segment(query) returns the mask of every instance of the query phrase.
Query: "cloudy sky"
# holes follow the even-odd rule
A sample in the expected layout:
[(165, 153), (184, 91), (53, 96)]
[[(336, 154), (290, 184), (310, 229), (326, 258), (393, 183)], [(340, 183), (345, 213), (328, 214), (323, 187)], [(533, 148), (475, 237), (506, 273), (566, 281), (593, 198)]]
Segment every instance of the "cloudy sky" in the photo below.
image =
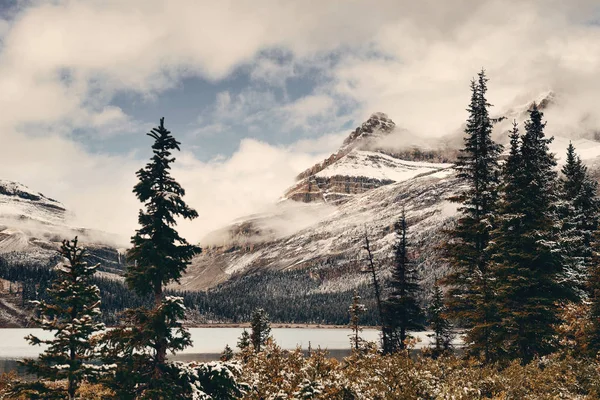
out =
[(59, 0), (37, 1), (0, 0), (0, 178), (17, 181), (63, 202), (77, 217), (77, 224), (130, 236), (136, 225), (137, 202), (131, 193), (137, 171), (150, 155), (150, 139), (144, 135), (164, 115), (166, 125), (183, 144), (174, 173), (188, 192), (187, 201), (199, 211), (200, 219), (182, 226), (185, 236), (194, 241), (235, 218), (264, 209), (281, 195), (297, 173), (335, 150), (350, 130), (376, 111), (386, 112), (397, 124), (419, 135), (439, 136), (455, 129), (464, 121), (471, 77), (484, 66), (491, 80), (489, 98), (498, 111), (553, 89), (559, 94), (563, 105), (555, 113), (554, 129), (569, 129), (573, 122), (599, 128), (600, 72), (600, 7), (597, 0), (452, 0), (448, 1), (360, 0), (218, 0)]

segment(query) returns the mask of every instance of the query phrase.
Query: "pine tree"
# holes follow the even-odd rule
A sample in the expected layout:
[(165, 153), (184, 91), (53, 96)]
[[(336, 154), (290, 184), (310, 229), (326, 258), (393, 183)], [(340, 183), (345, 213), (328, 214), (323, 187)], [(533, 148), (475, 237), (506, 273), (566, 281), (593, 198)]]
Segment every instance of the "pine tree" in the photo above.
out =
[(559, 213), (562, 222), (561, 231), (561, 238), (565, 254), (565, 262), (568, 269), (567, 277), (575, 289), (583, 296), (584, 288), (588, 273), (591, 268), (592, 252), (592, 238), (594, 233), (598, 228), (598, 221), (600, 209), (600, 203), (597, 196), (597, 182), (590, 178), (587, 168), (575, 152), (574, 146), (570, 142), (567, 152), (566, 162), (562, 169), (563, 176), (560, 180), (560, 190), (561, 198)]
[(362, 348), (363, 340), (360, 336), (362, 329), (360, 326), (360, 315), (366, 311), (366, 307), (360, 301), (361, 298), (358, 294), (356, 290), (354, 290), (353, 297), (353, 302), (349, 308), (350, 318), (350, 325), (352, 332), (350, 336), (351, 348), (358, 351)]
[(414, 331), (422, 328), (421, 320), (422, 312), (418, 299), (420, 289), (418, 272), (414, 263), (408, 258), (407, 221), (403, 210), (401, 218), (394, 225), (396, 241), (393, 246), (394, 254), (394, 264), (392, 270), (392, 274), (389, 284), (391, 290), (383, 305), (385, 325), (391, 329), (391, 336), (388, 349), (383, 349), (386, 354), (406, 349), (406, 341), (409, 331)]
[(233, 349), (232, 351), (231, 347), (227, 344), (224, 349), (220, 357), (220, 360), (223, 361), (230, 361), (234, 356)]
[(257, 308), (253, 313), (251, 317), (251, 327), (250, 340), (253, 346), (255, 352), (260, 352), (262, 346), (266, 345), (267, 340), (270, 336), (271, 329), (269, 317), (265, 310), (261, 308)]
[(444, 296), (441, 288), (436, 279), (433, 289), (433, 293), (431, 302), (428, 308), (428, 317), (430, 325), (430, 329), (434, 332), (428, 336), (433, 338), (433, 345), (432, 354), (435, 359), (443, 354), (448, 353), (452, 346), (453, 335), (451, 323), (447, 320), (447, 309), (444, 303)]
[(478, 80), (471, 82), (471, 101), (467, 110), (469, 114), (465, 130), (465, 146), (461, 151), (456, 166), (458, 177), (465, 183), (465, 190), (452, 200), (463, 204), (459, 209), (459, 217), (455, 228), (450, 231), (450, 239), (446, 247), (446, 252), (450, 267), (450, 272), (445, 281), (448, 286), (448, 305), (454, 317), (462, 322), (467, 329), (466, 334), (467, 351), (471, 354), (482, 358), (487, 361), (492, 360), (493, 333), (494, 327), (497, 323), (497, 316), (493, 304), (493, 283), (489, 266), (490, 262), (487, 250), (497, 208), (500, 171), (498, 160), (503, 148), (491, 139), (493, 124), (488, 110), (491, 105), (486, 101), (487, 80), (483, 69), (478, 75)]
[(534, 103), (530, 112), (530, 118), (525, 124), (526, 133), (519, 139), (515, 128), (511, 137), (511, 150), (504, 169), (504, 180), (498, 227), (493, 233), (490, 249), (494, 263), (493, 268), (497, 283), (495, 303), (502, 320), (502, 325), (496, 329), (501, 347), (502, 356), (510, 359), (519, 358), (526, 364), (536, 356), (542, 356), (552, 351), (556, 345), (555, 327), (559, 320), (559, 303), (574, 297), (568, 285), (563, 284), (564, 279), (563, 256), (560, 250), (556, 211), (557, 174), (554, 168), (556, 163), (547, 146), (551, 140), (544, 137), (543, 115)]
[(88, 255), (85, 249), (78, 246), (77, 236), (73, 241), (63, 241), (60, 252), (63, 259), (56, 267), (56, 277), (47, 292), (49, 299), (45, 301), (34, 301), (36, 310), (39, 314), (35, 321), (43, 330), (53, 332), (55, 337), (46, 341), (30, 334), (26, 338), (31, 345), (45, 345), (49, 347), (36, 359), (23, 360), (28, 372), (46, 380), (54, 381), (65, 380), (67, 384), (66, 390), (59, 386), (50, 388), (40, 384), (33, 385), (23, 385), (17, 389), (23, 394), (32, 395), (33, 386), (42, 391), (42, 398), (63, 398), (74, 399), (78, 388), (82, 382), (95, 378), (103, 370), (89, 363), (98, 356), (90, 337), (104, 329), (104, 325), (98, 322), (100, 299), (99, 289), (90, 281), (98, 266), (88, 266), (85, 260)]
[(132, 238), (132, 248), (127, 254), (130, 265), (126, 272), (126, 281), (129, 287), (141, 296), (153, 295), (154, 305), (152, 309), (143, 308), (126, 310), (125, 327), (109, 332), (106, 337), (107, 349), (105, 357), (118, 365), (115, 379), (108, 383), (122, 398), (185, 398), (188, 388), (181, 384), (177, 366), (166, 361), (167, 351), (175, 352), (191, 345), (190, 335), (180, 322), (184, 317), (183, 299), (164, 295), (164, 286), (174, 281), (178, 282), (193, 256), (200, 252), (200, 248), (187, 242), (174, 228), (176, 224), (175, 218), (194, 219), (199, 215), (182, 200), (186, 192), (170, 175), (171, 164), (175, 161), (171, 151), (180, 150), (179, 143), (164, 126), (164, 118), (160, 118), (160, 125), (147, 134), (155, 141), (152, 147), (153, 155), (149, 163), (136, 173), (139, 180), (132, 191), (145, 206), (145, 210), (140, 210), (138, 220), (140, 227)]
[(250, 346), (251, 343), (250, 336), (246, 329), (244, 329), (238, 341), (237, 346), (242, 351), (246, 349)]

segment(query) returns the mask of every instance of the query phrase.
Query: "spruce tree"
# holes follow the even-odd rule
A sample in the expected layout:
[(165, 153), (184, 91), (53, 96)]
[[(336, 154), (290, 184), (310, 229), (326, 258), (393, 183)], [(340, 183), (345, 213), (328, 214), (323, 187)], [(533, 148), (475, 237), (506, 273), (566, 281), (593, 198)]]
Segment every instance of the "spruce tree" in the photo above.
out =
[(495, 302), (503, 324), (496, 329), (499, 339), (501, 355), (509, 359), (520, 358), (524, 364), (536, 357), (550, 353), (556, 346), (555, 326), (559, 321), (559, 302), (573, 298), (573, 293), (564, 281), (563, 255), (560, 248), (556, 210), (557, 200), (557, 174), (554, 168), (556, 163), (548, 147), (552, 139), (545, 138), (543, 116), (535, 103), (529, 112), (529, 120), (525, 122), (525, 134), (519, 138), (516, 128), (511, 135), (511, 150), (504, 169), (504, 180), (498, 227), (493, 233), (490, 249), (494, 263), (493, 268), (497, 284)]
[(386, 354), (406, 349), (406, 341), (409, 332), (421, 329), (422, 311), (418, 299), (420, 291), (419, 278), (415, 263), (408, 257), (407, 221), (403, 210), (401, 217), (394, 225), (396, 240), (393, 246), (394, 256), (394, 263), (392, 269), (392, 274), (389, 284), (391, 290), (383, 305), (385, 325), (390, 328), (391, 336), (388, 349), (383, 349)]
[(180, 144), (164, 126), (164, 118), (160, 118), (160, 125), (147, 134), (154, 140), (152, 147), (153, 155), (149, 163), (137, 172), (138, 181), (133, 191), (138, 199), (144, 204), (145, 210), (140, 210), (138, 220), (140, 227), (132, 238), (132, 248), (127, 254), (130, 265), (125, 273), (127, 285), (140, 296), (153, 296), (153, 309), (141, 308), (126, 311), (124, 328), (110, 331), (106, 337), (106, 359), (117, 364), (116, 377), (109, 384), (121, 398), (141, 398), (145, 399), (164, 398), (185, 398), (189, 388), (181, 384), (179, 372), (176, 365), (166, 361), (167, 352), (174, 353), (191, 345), (190, 335), (180, 322), (184, 317), (183, 299), (164, 295), (164, 287), (173, 281), (178, 282), (193, 256), (201, 251), (199, 247), (190, 244), (174, 229), (176, 217), (192, 220), (199, 215), (183, 201), (185, 191), (170, 174), (171, 165), (175, 160), (171, 152), (180, 150)]
[(449, 352), (452, 346), (453, 335), (452, 326), (447, 317), (447, 309), (444, 300), (444, 294), (436, 279), (433, 289), (433, 292), (431, 302), (428, 308), (428, 317), (430, 328), (433, 332), (429, 337), (433, 338), (432, 356), (436, 358)]
[(55, 337), (45, 340), (29, 334), (26, 338), (31, 345), (45, 345), (49, 347), (37, 358), (22, 361), (29, 373), (35, 374), (40, 378), (51, 381), (66, 381), (66, 390), (59, 386), (49, 387), (43, 384), (23, 385), (18, 388), (19, 393), (32, 397), (34, 391), (42, 392), (38, 398), (63, 398), (74, 399), (77, 391), (82, 382), (96, 378), (103, 369), (89, 363), (98, 356), (90, 337), (104, 329), (104, 325), (98, 321), (100, 314), (100, 298), (99, 289), (90, 282), (98, 266), (88, 266), (85, 260), (88, 255), (85, 249), (79, 246), (77, 237), (71, 241), (63, 241), (60, 251), (63, 260), (55, 267), (56, 277), (47, 292), (49, 299), (45, 301), (33, 301), (38, 315), (34, 320), (43, 330), (53, 332)]
[(225, 361), (223, 362), (230, 361), (234, 356), (234, 355), (233, 351), (229, 345), (227, 344), (222, 352), (220, 357), (220, 361)]
[(249, 347), (251, 343), (250, 336), (246, 329), (244, 329), (238, 341), (237, 346), (242, 351)]
[(463, 182), (465, 189), (452, 200), (461, 204), (456, 225), (450, 232), (450, 239), (446, 247), (446, 253), (450, 268), (450, 272), (445, 281), (448, 286), (448, 306), (454, 318), (462, 322), (466, 329), (467, 352), (488, 361), (492, 359), (493, 333), (494, 327), (497, 323), (497, 316), (493, 301), (493, 282), (489, 266), (490, 262), (487, 250), (497, 209), (500, 172), (498, 160), (503, 148), (491, 139), (493, 124), (488, 112), (490, 105), (486, 98), (488, 80), (483, 69), (478, 75), (478, 79), (471, 82), (471, 101), (467, 110), (469, 114), (465, 130), (464, 148), (460, 152), (456, 166), (458, 178)]
[(356, 290), (354, 290), (353, 295), (353, 302), (349, 308), (350, 318), (350, 327), (352, 331), (350, 337), (351, 349), (357, 351), (362, 349), (364, 341), (361, 337), (360, 334), (362, 330), (360, 326), (360, 315), (366, 312), (366, 307), (360, 302), (361, 298)]
[(561, 231), (561, 238), (565, 254), (565, 264), (568, 269), (567, 276), (574, 288), (582, 295), (591, 265), (592, 257), (592, 238), (594, 233), (598, 228), (598, 222), (600, 207), (600, 203), (597, 196), (597, 182), (590, 178), (587, 168), (576, 154), (574, 146), (570, 142), (567, 152), (566, 161), (562, 169), (562, 176), (560, 180), (560, 194), (561, 199), (559, 213), (562, 222)]
[(250, 340), (253, 346), (255, 352), (260, 352), (262, 347), (266, 345), (267, 340), (270, 336), (271, 329), (269, 317), (265, 310), (261, 308), (257, 308), (253, 313), (251, 317), (251, 327)]

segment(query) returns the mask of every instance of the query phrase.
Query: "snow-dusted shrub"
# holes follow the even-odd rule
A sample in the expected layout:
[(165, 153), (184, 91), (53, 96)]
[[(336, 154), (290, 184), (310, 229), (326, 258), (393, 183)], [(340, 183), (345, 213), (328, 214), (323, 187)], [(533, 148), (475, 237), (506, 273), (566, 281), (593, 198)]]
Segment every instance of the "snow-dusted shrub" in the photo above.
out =
[(246, 393), (248, 389), (248, 385), (240, 381), (241, 373), (241, 366), (239, 362), (233, 361), (216, 361), (204, 363), (186, 363), (178, 362), (173, 365), (178, 368), (182, 377), (192, 388), (192, 400), (230, 400), (242, 398)]

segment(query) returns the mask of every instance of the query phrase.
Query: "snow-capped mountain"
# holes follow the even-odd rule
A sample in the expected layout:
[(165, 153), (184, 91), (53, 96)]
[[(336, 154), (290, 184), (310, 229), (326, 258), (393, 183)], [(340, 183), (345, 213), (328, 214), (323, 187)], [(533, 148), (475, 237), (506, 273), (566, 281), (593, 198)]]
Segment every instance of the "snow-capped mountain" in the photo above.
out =
[(28, 264), (33, 263), (43, 264), (56, 257), (61, 242), (65, 239), (71, 239), (76, 236), (88, 247), (94, 261), (105, 263), (105, 270), (118, 267), (120, 257), (112, 244), (111, 235), (106, 233), (72, 226), (70, 222), (70, 215), (62, 203), (30, 189), (22, 184), (5, 180), (0, 180), (0, 254), (3, 258)]
[[(415, 155), (401, 159), (394, 151), (377, 149), (383, 138), (398, 133), (395, 123), (382, 113), (376, 113), (350, 134), (338, 151), (322, 162), (298, 175), (296, 184), (287, 191), (271, 213), (251, 216), (207, 237), (205, 241), (205, 252), (194, 260), (182, 282), (185, 289), (206, 289), (237, 275), (265, 270), (307, 269), (306, 274), (312, 274), (317, 268), (319, 279), (324, 279), (319, 290), (326, 291), (350, 290), (368, 278), (360, 272), (364, 236), (366, 230), (379, 262), (387, 264), (393, 237), (393, 225), (404, 208), (414, 233), (412, 238), (416, 255), (423, 260), (423, 264), (437, 264), (437, 253), (432, 245), (441, 240), (440, 228), (454, 215), (456, 207), (447, 200), (459, 189), (451, 163), (416, 161)], [(432, 274), (426, 273), (428, 281), (435, 278)]]
[[(418, 260), (426, 286), (445, 274), (445, 266), (440, 257), (439, 247), (444, 241), (443, 228), (452, 222), (456, 215), (457, 204), (448, 201), (462, 188), (450, 161), (461, 144), (462, 130), (455, 130), (437, 149), (433, 147), (416, 149), (409, 143), (402, 147), (403, 132), (384, 113), (376, 113), (349, 135), (337, 152), (299, 175), (296, 184), (287, 190), (273, 212), (244, 218), (221, 230), (210, 235), (203, 241), (205, 252), (194, 260), (182, 282), (185, 289), (203, 289), (256, 272), (302, 270), (319, 281), (321, 291), (349, 291), (369, 279), (360, 271), (364, 266), (363, 236), (367, 232), (379, 264), (390, 265), (393, 225), (404, 209), (408, 219), (413, 256)], [(496, 123), (494, 136), (501, 142), (506, 143), (513, 118), (522, 123), (527, 117), (532, 102), (511, 108), (500, 115), (507, 117)], [(583, 160), (600, 176), (600, 142), (580, 137), (572, 141)], [(560, 166), (570, 139), (556, 135), (551, 146)], [(556, 96), (551, 91), (535, 99), (541, 109), (555, 105)], [(386, 146), (386, 141), (395, 144), (397, 148)], [(454, 148), (447, 148), (447, 142), (456, 144)]]
[(418, 162), (403, 160), (388, 154), (383, 151), (374, 149), (385, 137), (395, 132), (396, 125), (383, 113), (374, 113), (371, 117), (347, 137), (338, 151), (322, 162), (306, 170), (298, 176), (296, 184), (285, 193), (284, 198), (304, 202), (320, 201), (337, 204), (347, 201), (353, 196), (376, 188), (396, 182), (401, 182), (419, 175), (432, 172), (449, 167), (449, 164)]

